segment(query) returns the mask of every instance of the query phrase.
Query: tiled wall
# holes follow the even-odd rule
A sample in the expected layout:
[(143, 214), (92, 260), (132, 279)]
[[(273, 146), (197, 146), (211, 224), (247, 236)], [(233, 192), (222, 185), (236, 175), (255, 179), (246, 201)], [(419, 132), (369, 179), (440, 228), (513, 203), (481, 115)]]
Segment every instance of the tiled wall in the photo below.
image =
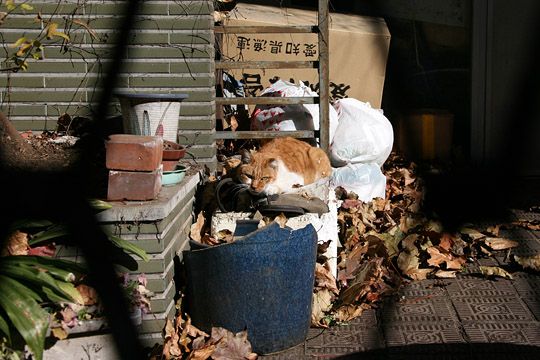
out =
[[(72, 29), (66, 31), (70, 37), (72, 45), (69, 51), (65, 52), (60, 38), (46, 41), (42, 60), (28, 60), (28, 70), (15, 73), (0, 72), (0, 110), (6, 114), (18, 130), (54, 130), (59, 115), (66, 113), (72, 115), (88, 115), (93, 103), (99, 99), (95, 84), (99, 84), (100, 72), (111, 56), (111, 45), (120, 22), (120, 17), (125, 1), (84, 0), (31, 0), (32, 10), (17, 10), (9, 14), (0, 28), (0, 60), (16, 51), (9, 46), (22, 36), (33, 40), (42, 30), (42, 25), (34, 20), (39, 11), (44, 19), (50, 19), (59, 24), (59, 31), (65, 31), (64, 24)], [(119, 75), (119, 87), (134, 89), (138, 92), (161, 93), (186, 93), (190, 97), (182, 103), (179, 119), (179, 142), (189, 146), (188, 151), (202, 163), (215, 164), (214, 129), (215, 124), (214, 75), (213, 1), (196, 0), (192, 1), (166, 1), (144, 0), (126, 52), (125, 65)], [(116, 98), (111, 100), (111, 115), (120, 115), (120, 109)], [(1, 2), (0, 11), (6, 11), (5, 2)], [(88, 31), (80, 23), (88, 24)]]

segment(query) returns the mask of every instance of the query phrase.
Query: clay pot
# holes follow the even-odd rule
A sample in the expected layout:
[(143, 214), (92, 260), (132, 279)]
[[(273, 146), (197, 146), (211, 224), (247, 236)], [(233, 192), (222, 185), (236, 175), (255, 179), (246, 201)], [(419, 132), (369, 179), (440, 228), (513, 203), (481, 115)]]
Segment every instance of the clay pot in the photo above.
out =
[(176, 160), (176, 162), (180, 159), (184, 157), (186, 150), (184, 146), (177, 143), (165, 140), (164, 139), (163, 150), (163, 154), (162, 158), (165, 162), (166, 161)]
[(163, 167), (163, 171), (166, 172), (175, 170), (176, 166), (179, 164), (178, 160), (164, 160), (162, 161)]

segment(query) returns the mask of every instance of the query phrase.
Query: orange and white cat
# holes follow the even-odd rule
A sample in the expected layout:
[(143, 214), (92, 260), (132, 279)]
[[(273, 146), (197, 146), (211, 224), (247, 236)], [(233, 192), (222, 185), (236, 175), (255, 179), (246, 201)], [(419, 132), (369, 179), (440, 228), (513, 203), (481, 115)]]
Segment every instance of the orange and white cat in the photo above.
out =
[(330, 176), (332, 170), (328, 156), (322, 149), (312, 146), (306, 142), (290, 137), (274, 139), (266, 143), (257, 151), (252, 152), (244, 151), (242, 158), (242, 164), (238, 167), (237, 177), (240, 182), (250, 187), (250, 191), (267, 195), (271, 195), (289, 192), (295, 188), (313, 183), (320, 179)]

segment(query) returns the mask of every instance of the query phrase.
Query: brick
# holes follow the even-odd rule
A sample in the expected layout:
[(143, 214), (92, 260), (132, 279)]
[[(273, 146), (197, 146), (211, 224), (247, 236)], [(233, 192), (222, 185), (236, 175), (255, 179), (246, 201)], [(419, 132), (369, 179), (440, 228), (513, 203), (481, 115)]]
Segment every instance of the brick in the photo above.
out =
[(163, 150), (163, 138), (156, 136), (145, 136), (126, 134), (116, 134), (109, 137), (106, 146), (106, 167), (111, 170), (146, 171), (153, 171), (159, 168), (161, 162)]
[(141, 201), (152, 200), (156, 198), (161, 188), (161, 183), (162, 173), (161, 168), (151, 172), (118, 171), (114, 170), (109, 170), (108, 192), (107, 199), (110, 201), (119, 201), (124, 200)]

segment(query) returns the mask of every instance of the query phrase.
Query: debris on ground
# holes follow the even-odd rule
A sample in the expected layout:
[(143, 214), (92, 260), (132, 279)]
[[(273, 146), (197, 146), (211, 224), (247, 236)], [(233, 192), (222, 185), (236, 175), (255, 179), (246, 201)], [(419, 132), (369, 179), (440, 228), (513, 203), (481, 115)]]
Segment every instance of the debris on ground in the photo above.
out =
[[(364, 310), (377, 307), (385, 297), (395, 293), (408, 282), (431, 278), (435, 279), (454, 278), (459, 274), (471, 272), (468, 265), (476, 265), (475, 274), (487, 278), (502, 277), (511, 279), (512, 275), (508, 270), (499, 267), (479, 266), (479, 259), (493, 256), (503, 250), (507, 256), (518, 246), (518, 242), (500, 236), (500, 229), (521, 227), (531, 230), (540, 230), (540, 225), (537, 221), (523, 220), (493, 225), (481, 228), (472, 224), (464, 224), (456, 231), (448, 231), (435, 214), (423, 213), (425, 185), (417, 165), (392, 152), (382, 168), (386, 181), (386, 196), (368, 201), (361, 201), (356, 194), (341, 187), (335, 189), (339, 205), (338, 214), (339, 238), (341, 245), (338, 254), (338, 267), (337, 278), (332, 274), (325, 256), (325, 243), (319, 244), (312, 309), (312, 327), (327, 327), (348, 322), (360, 316)], [(213, 213), (209, 207), (198, 213), (197, 221), (191, 228), (191, 239), (207, 245), (215, 245), (233, 241), (232, 233), (222, 233), (211, 237), (208, 217)], [(540, 262), (538, 255), (526, 258), (513, 255), (514, 262), (524, 268), (538, 270)], [(235, 157), (224, 159), (224, 177), (234, 173)], [(283, 221), (283, 213), (277, 219), (256, 217), (267, 224), (273, 221)], [(206, 194), (205, 204), (216, 202), (207, 197), (215, 196), (210, 189)], [(221, 179), (219, 174), (214, 181)]]
[[(476, 263), (479, 258), (493, 256), (498, 250), (510, 251), (518, 246), (518, 242), (498, 236), (500, 229), (521, 226), (529, 229), (534, 228), (535, 223), (522, 221), (498, 225), (480, 229), (471, 225), (462, 226), (457, 232), (447, 232), (435, 215), (422, 213), (422, 203), (424, 196), (424, 185), (415, 163), (407, 161), (393, 152), (383, 168), (387, 181), (386, 199), (377, 198), (370, 202), (359, 201), (354, 193), (348, 193), (342, 189), (336, 189), (342, 202), (338, 212), (342, 248), (338, 259), (337, 293), (327, 274), (316, 273), (316, 284), (330, 284), (315, 287), (313, 309), (312, 326), (325, 327), (349, 321), (361, 315), (363, 310), (378, 306), (384, 296), (394, 293), (406, 282), (431, 278), (450, 278), (467, 271), (467, 264)], [(487, 278), (496, 277), (513, 278), (509, 272), (499, 267), (479, 266), (480, 273)], [(514, 255), (515, 262), (523, 266), (538, 270), (539, 256), (524, 259)]]
[(189, 315), (185, 314), (178, 310), (176, 316), (171, 322), (168, 318), (163, 332), (164, 340), (163, 345), (159, 345), (154, 348), (149, 358), (152, 360), (163, 359), (167, 360), (172, 359), (205, 360), (210, 358), (216, 360), (239, 359), (254, 360), (258, 358), (257, 354), (252, 352), (252, 348), (248, 338), (247, 330), (235, 333), (220, 327), (212, 327), (210, 335), (203, 331), (192, 325)]

